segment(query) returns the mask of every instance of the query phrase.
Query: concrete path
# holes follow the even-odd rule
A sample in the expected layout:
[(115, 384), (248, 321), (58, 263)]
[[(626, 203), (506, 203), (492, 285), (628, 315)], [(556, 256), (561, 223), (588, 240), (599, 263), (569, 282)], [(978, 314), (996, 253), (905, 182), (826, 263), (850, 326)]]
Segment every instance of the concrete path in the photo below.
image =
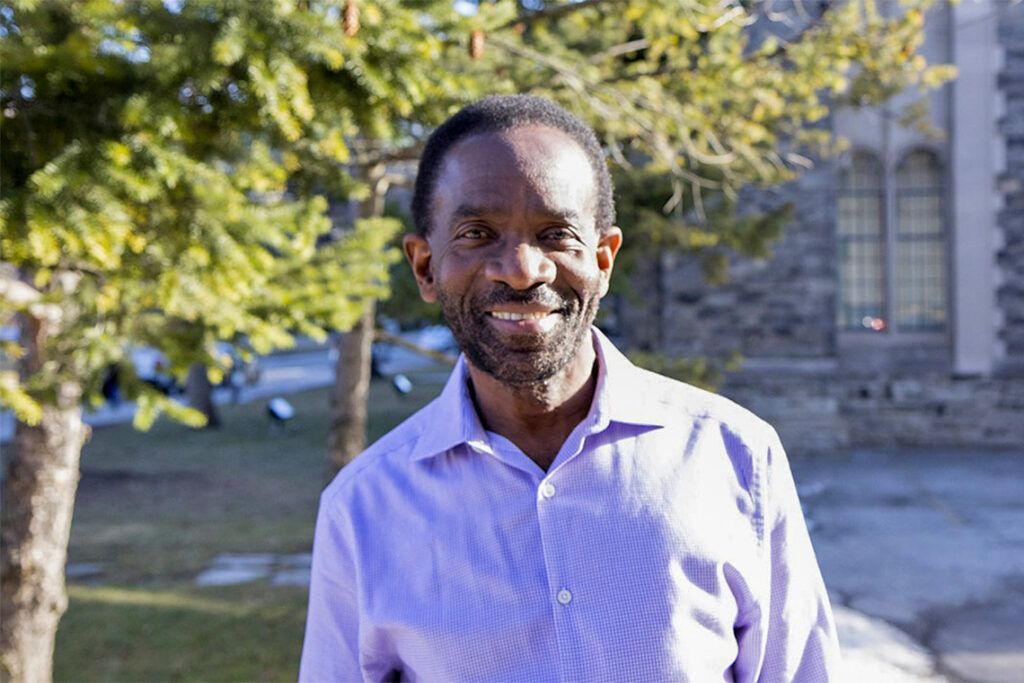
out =
[(920, 643), (934, 659), (936, 670), (954, 681), (1024, 683), (1024, 449), (1019, 452), (959, 452), (892, 450), (864, 451), (793, 461), (793, 466), (821, 568), (834, 603), (885, 621)]

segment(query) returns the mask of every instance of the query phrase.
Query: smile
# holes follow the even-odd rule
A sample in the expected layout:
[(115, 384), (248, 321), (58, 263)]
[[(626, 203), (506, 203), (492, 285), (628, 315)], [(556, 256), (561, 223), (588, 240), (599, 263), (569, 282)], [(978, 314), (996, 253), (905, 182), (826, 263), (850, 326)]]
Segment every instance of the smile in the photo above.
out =
[(500, 320), (517, 321), (540, 320), (549, 315), (551, 315), (551, 312), (521, 313), (506, 312), (500, 311), (490, 311), (489, 315)]

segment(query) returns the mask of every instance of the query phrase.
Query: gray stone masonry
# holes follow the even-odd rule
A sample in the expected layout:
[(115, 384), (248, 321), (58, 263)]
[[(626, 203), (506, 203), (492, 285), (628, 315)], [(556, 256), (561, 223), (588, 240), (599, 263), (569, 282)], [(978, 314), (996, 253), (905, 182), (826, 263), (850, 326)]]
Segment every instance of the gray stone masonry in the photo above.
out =
[(821, 167), (790, 186), (743, 194), (744, 210), (759, 213), (792, 201), (795, 215), (770, 260), (730, 259), (730, 280), (723, 285), (707, 286), (698, 263), (682, 254), (666, 253), (648, 268), (638, 269), (632, 284), (637, 300), (627, 300), (618, 313), (629, 347), (659, 350), (675, 356), (713, 355), (723, 357), (735, 350), (753, 356), (812, 358), (834, 354), (835, 247), (831, 229), (834, 224), (834, 171)]
[(743, 209), (759, 212), (789, 201), (795, 214), (769, 260), (731, 259), (731, 281), (711, 287), (702, 280), (699, 264), (681, 255), (666, 254), (635, 276), (636, 300), (619, 307), (618, 318), (626, 347), (662, 350), (669, 355), (723, 357), (738, 350), (746, 360), (741, 368), (727, 376), (719, 391), (763, 416), (776, 427), (788, 449), (796, 453), (821, 453), (849, 447), (928, 446), (957, 447), (1018, 447), (1024, 443), (1024, 2), (999, 6), (999, 38), (1004, 56), (998, 82), (1004, 101), (999, 129), (1005, 149), (1005, 169), (992, 169), (993, 181), (1003, 200), (997, 220), (1001, 246), (992, 267), (1000, 269), (999, 288), (993, 293), (1000, 315), (995, 332), (1004, 352), (990, 376), (959, 377), (953, 372), (951, 339), (941, 336), (921, 339), (836, 333), (837, 263), (835, 235), (837, 178), (834, 165), (827, 161), (788, 186), (744, 194)]
[(1004, 52), (1003, 68), (997, 80), (1005, 98), (1004, 115), (1000, 123), (1000, 129), (1006, 141), (1006, 169), (998, 179), (998, 185), (1003, 197), (1003, 206), (998, 218), (1003, 237), (1003, 246), (998, 257), (998, 264), (1002, 271), (1002, 285), (998, 291), (997, 302), (1003, 314), (1003, 324), (998, 335), (1005, 348), (1006, 358), (1004, 365), (1009, 373), (1024, 371), (1024, 3), (1011, 3), (1001, 7), (998, 36)]

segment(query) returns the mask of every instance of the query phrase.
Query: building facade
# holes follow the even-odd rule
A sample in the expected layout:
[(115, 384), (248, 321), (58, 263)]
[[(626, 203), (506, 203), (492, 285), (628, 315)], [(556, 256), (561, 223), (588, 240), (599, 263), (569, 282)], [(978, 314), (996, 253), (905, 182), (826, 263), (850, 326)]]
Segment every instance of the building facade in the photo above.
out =
[(663, 254), (655, 267), (639, 276), (638, 289), (652, 293), (641, 306), (622, 306), (618, 316), (627, 346), (658, 349), (674, 355), (715, 356), (737, 351), (745, 358), (740, 369), (729, 374), (720, 389), (775, 424), (790, 451), (813, 452), (850, 447), (916, 446), (965, 447), (1021, 447), (1024, 443), (1024, 3), (1013, 0), (974, 0), (937, 7), (927, 19), (928, 36), (923, 50), (930, 63), (953, 63), (959, 72), (955, 81), (929, 96), (929, 117), (940, 138), (899, 124), (900, 99), (881, 109), (836, 112), (830, 121), (835, 133), (851, 142), (847, 153), (825, 162), (787, 186), (749, 196), (748, 208), (792, 202), (795, 216), (769, 260), (733, 259), (729, 284), (710, 287), (703, 282), (699, 265), (678, 254)]

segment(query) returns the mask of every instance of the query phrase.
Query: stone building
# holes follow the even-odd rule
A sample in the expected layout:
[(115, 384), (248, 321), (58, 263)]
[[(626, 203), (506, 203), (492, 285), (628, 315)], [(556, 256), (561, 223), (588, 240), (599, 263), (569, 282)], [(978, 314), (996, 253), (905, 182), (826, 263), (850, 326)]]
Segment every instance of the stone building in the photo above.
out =
[(945, 133), (940, 140), (898, 125), (899, 100), (884, 109), (836, 113), (831, 120), (834, 131), (851, 142), (849, 151), (820, 165), (790, 185), (750, 197), (756, 206), (792, 202), (795, 216), (768, 261), (733, 259), (730, 284), (710, 288), (703, 283), (699, 266), (683, 256), (667, 253), (636, 283), (647, 295), (643, 305), (621, 306), (617, 316), (627, 346), (665, 350), (668, 354), (714, 356), (738, 350), (745, 359), (740, 369), (728, 375), (720, 390), (774, 423), (791, 452), (817, 452), (841, 447), (918, 446), (1024, 446), (1024, 3), (1013, 0), (971, 0), (936, 8), (927, 19), (928, 37), (923, 51), (930, 62), (955, 64), (959, 77), (930, 98), (930, 121)]

